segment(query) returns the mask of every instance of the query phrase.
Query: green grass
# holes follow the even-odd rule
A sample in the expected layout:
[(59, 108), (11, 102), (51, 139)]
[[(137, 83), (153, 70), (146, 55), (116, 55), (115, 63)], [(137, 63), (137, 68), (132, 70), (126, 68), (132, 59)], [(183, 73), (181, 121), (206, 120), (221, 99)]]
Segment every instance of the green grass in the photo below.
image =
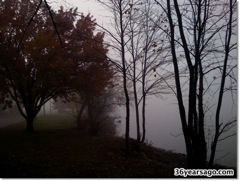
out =
[(0, 129), (0, 177), (3, 178), (88, 178), (136, 178), (173, 177), (173, 169), (176, 167), (181, 167), (185, 166), (185, 159), (183, 155), (169, 152), (162, 150), (157, 150), (149, 146), (142, 146), (139, 152), (134, 151), (128, 156), (126, 155), (124, 141), (122, 138), (112, 137), (95, 137), (86, 135), (75, 129), (74, 119), (67, 115), (38, 117), (34, 124), (35, 132), (31, 133), (25, 132), (25, 122), (20, 123)]

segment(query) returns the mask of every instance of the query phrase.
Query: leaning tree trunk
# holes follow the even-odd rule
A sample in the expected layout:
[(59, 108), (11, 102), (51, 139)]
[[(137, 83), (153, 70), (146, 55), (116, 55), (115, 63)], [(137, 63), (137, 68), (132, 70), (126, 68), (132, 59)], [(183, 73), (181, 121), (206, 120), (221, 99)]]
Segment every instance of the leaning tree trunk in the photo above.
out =
[(229, 59), (230, 47), (231, 40), (233, 33), (232, 34), (233, 12), (233, 2), (234, 1), (230, 0), (229, 5), (230, 3), (229, 20), (227, 26), (225, 42), (225, 54), (223, 68), (222, 74), (220, 87), (219, 94), (218, 102), (217, 106), (215, 122), (215, 134), (214, 139), (211, 146), (211, 154), (209, 163), (209, 167), (212, 167), (213, 165), (217, 145), (219, 136), (220, 136), (220, 125), (221, 127), (220, 119), (220, 115), (223, 98), (224, 92), (225, 83), (227, 74), (227, 64)]

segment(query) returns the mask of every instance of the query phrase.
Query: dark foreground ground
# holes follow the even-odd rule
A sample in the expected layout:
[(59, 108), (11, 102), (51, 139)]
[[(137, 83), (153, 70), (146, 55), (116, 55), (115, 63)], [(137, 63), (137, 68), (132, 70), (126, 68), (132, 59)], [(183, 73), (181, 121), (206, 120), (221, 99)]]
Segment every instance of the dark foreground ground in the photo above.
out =
[(36, 120), (35, 125), (36, 130), (33, 134), (24, 132), (25, 122), (19, 123), (0, 129), (0, 178), (165, 178), (174, 177), (174, 168), (182, 168), (186, 167), (186, 160), (185, 155), (154, 148), (148, 145), (144, 145), (127, 155), (125, 151), (125, 146), (123, 138), (100, 136), (96, 137), (85, 135), (74, 128), (73, 120), (64, 114), (60, 116), (55, 116), (41, 117)]

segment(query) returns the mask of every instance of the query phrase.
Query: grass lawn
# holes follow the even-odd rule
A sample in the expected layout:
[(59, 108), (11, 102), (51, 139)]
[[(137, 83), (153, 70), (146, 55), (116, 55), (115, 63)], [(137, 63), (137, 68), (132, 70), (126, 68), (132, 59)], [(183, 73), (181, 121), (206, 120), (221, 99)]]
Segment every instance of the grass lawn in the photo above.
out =
[(38, 117), (34, 124), (35, 132), (31, 133), (25, 132), (25, 122), (20, 123), (0, 129), (0, 177), (3, 178), (100, 178), (151, 178), (174, 177), (173, 172), (175, 167), (185, 167), (185, 158), (183, 155), (169, 152), (162, 150), (157, 150), (148, 146), (143, 146), (139, 152), (133, 152), (127, 157), (124, 147), (124, 139), (115, 137), (95, 137), (86, 135), (75, 129), (74, 120), (70, 116), (64, 115), (53, 116)]

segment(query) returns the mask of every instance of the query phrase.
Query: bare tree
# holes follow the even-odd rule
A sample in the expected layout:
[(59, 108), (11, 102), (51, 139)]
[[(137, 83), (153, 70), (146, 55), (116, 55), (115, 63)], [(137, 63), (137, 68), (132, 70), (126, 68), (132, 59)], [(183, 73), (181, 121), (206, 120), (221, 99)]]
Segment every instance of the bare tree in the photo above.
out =
[[(125, 139), (127, 153), (129, 150), (129, 143), (130, 123), (130, 102), (128, 86), (127, 77), (127, 68), (128, 70), (126, 59), (126, 42), (129, 40), (126, 40), (125, 36), (126, 32), (126, 29), (129, 23), (129, 21), (124, 21), (126, 20), (125, 16), (125, 12), (127, 12), (129, 8), (129, 6), (130, 0), (126, 0), (106, 1), (98, 0), (98, 2), (99, 2), (106, 7), (112, 12), (114, 16), (113, 17), (114, 20), (113, 25), (115, 28), (115, 33), (112, 32), (103, 27), (104, 31), (108, 33), (115, 43), (110, 47), (114, 48), (118, 52), (118, 56), (120, 56), (121, 62), (119, 65), (117, 62), (117, 67), (120, 69), (123, 81), (123, 88), (125, 97), (126, 117), (126, 124)], [(116, 62), (118, 61), (113, 61)]]
[[(215, 112), (215, 134), (212, 142), (210, 159), (208, 165), (208, 167), (212, 167), (215, 155), (217, 143), (221, 134), (228, 130), (237, 121), (235, 120), (225, 124), (220, 121), (222, 101), (224, 93), (228, 90), (235, 91), (234, 84), (236, 81), (235, 75), (236, 61), (236, 42), (233, 38), (236, 34), (236, 8), (237, 2), (234, 0), (227, 1), (223, 0), (219, 1), (201, 0), (197, 1), (191, 0), (180, 2), (176, 0), (172, 1), (162, 1), (154, 0), (165, 12), (168, 18), (168, 30), (166, 33), (170, 40), (172, 56), (172, 60), (175, 77), (176, 91), (183, 132), (185, 140), (188, 162), (190, 168), (203, 168), (207, 167), (207, 150), (205, 135), (206, 112), (210, 109)], [(208, 97), (218, 94), (217, 103), (217, 107), (213, 105), (208, 105)], [(184, 93), (186, 87), (188, 89), (187, 98), (188, 104), (184, 105)], [(181, 77), (181, 72), (185, 72), (185, 77)], [(230, 82), (229, 86), (225, 82)], [(213, 76), (213, 80), (209, 79)], [(212, 90), (213, 94), (209, 94)]]
[[(130, 40), (126, 45), (127, 53), (129, 54), (128, 67), (128, 78), (132, 83), (134, 104), (136, 117), (137, 137), (137, 142), (144, 142), (146, 134), (146, 103), (147, 97), (152, 96), (156, 96), (162, 93), (166, 93), (167, 86), (163, 84), (165, 84), (166, 79), (170, 78), (172, 74), (170, 74), (162, 69), (162, 67), (166, 62), (164, 57), (169, 48), (164, 46), (165, 45), (161, 43), (164, 35), (164, 33), (161, 28), (157, 27), (154, 22), (158, 20), (161, 13), (160, 11), (156, 11), (156, 6), (150, 1), (144, 1), (144, 2), (132, 0), (126, 13), (129, 20), (129, 25), (127, 28), (127, 32), (125, 36)], [(140, 126), (142, 120), (142, 133), (140, 130)]]
[[(163, 31), (155, 25), (155, 21), (157, 21), (159, 15), (159, 11), (155, 11), (154, 6), (150, 1), (142, 1), (130, 0), (128, 1), (99, 1), (110, 9), (113, 15), (112, 27), (116, 30), (107, 30), (106, 28), (102, 27), (110, 36), (113, 42), (108, 44), (113, 48), (113, 51), (119, 53), (122, 61), (120, 66), (120, 70), (123, 77), (123, 81), (126, 101), (126, 140), (129, 139), (129, 134), (130, 102), (133, 101), (135, 110), (136, 120), (137, 140), (139, 143), (145, 141), (146, 131), (146, 102), (148, 96), (157, 95), (160, 93), (166, 93), (166, 86), (162, 85), (167, 81), (165, 79), (170, 78), (172, 74), (167, 74), (169, 73), (160, 67), (166, 62), (162, 52), (169, 51), (162, 43), (158, 43), (163, 39)], [(118, 62), (118, 60), (114, 60), (113, 61)], [(159, 88), (161, 85), (161, 91)]]

